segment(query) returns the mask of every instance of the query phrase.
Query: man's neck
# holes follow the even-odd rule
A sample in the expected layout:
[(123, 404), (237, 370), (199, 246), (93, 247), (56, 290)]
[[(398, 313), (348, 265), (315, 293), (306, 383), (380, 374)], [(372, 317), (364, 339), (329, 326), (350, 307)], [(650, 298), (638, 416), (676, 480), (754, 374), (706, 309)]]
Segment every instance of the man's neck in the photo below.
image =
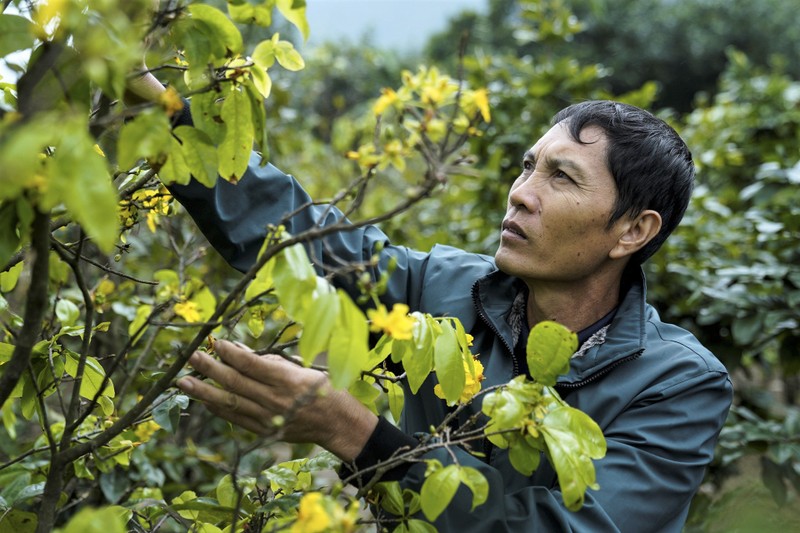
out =
[(621, 282), (621, 276), (617, 276), (610, 279), (601, 280), (597, 279), (581, 284), (528, 283), (529, 292), (526, 307), (528, 322), (530, 327), (543, 320), (549, 320), (556, 321), (574, 331), (579, 331), (593, 324), (618, 306)]

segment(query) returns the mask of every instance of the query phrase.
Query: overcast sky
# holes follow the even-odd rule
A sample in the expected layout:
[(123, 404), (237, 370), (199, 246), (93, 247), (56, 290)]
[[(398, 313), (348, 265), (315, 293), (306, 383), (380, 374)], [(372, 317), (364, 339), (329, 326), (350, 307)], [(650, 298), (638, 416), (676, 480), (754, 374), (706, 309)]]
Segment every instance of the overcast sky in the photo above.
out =
[(343, 37), (348, 37), (354, 42), (358, 42), (363, 35), (368, 34), (377, 46), (406, 50), (418, 49), (431, 34), (444, 29), (449, 18), (466, 9), (485, 12), (488, 0), (307, 0), (307, 16), (311, 29), (309, 45), (315, 45), (327, 40), (338, 40)]
[[(488, 0), (307, 0), (307, 16), (311, 30), (308, 45), (313, 46), (329, 40), (340, 40), (347, 37), (353, 42), (359, 42), (363, 36), (368, 35), (373, 43), (377, 46), (405, 51), (417, 50), (430, 35), (445, 28), (449, 18), (466, 9), (485, 12)], [(13, 74), (4, 68), (4, 62), (0, 60), (0, 77), (13, 78)]]

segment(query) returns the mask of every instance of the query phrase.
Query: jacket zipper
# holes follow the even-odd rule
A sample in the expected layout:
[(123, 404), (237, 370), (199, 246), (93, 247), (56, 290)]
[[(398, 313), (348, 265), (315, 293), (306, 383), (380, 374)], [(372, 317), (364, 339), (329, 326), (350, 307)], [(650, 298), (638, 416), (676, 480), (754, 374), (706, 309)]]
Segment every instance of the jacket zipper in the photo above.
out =
[[(487, 316), (479, 300), (478, 293), (479, 281), (476, 281), (472, 288), (473, 305), (477, 311), (480, 318), (490, 329), (506, 348), (511, 356), (513, 367), (513, 377), (519, 376), (519, 366), (518, 361), (513, 350), (503, 335), (498, 330)], [(483, 442), (483, 446), (484, 460), (487, 464), (491, 465), (491, 456), (494, 446), (488, 439), (484, 437)]]
[(556, 383), (554, 388), (572, 391), (595, 381), (609, 373), (622, 364), (636, 359), (640, 357), (644, 351), (643, 349), (612, 363), (595, 373), (578, 382), (572, 383)]
[[(519, 376), (519, 363), (514, 351), (505, 338), (488, 318), (478, 297), (478, 291), (479, 283), (477, 280), (472, 289), (473, 304), (481, 319), (500, 340), (511, 356), (513, 367), (513, 377)], [(644, 350), (640, 350), (632, 354), (616, 361), (608, 366), (576, 383), (564, 383), (555, 385), (556, 389), (572, 391), (584, 386), (597, 380), (609, 373), (620, 365), (627, 362), (634, 360), (641, 356)], [(484, 439), (484, 447), (485, 460), (487, 464), (491, 464), (491, 453), (494, 447), (488, 439)]]
[(473, 304), (478, 313), (479, 316), (482, 320), (502, 343), (511, 355), (513, 366), (513, 376), (515, 377), (519, 375), (519, 365), (513, 349), (502, 334), (497, 329), (485, 313), (483, 307), (478, 298), (478, 293), (479, 281), (476, 281), (472, 288), (472, 292)]

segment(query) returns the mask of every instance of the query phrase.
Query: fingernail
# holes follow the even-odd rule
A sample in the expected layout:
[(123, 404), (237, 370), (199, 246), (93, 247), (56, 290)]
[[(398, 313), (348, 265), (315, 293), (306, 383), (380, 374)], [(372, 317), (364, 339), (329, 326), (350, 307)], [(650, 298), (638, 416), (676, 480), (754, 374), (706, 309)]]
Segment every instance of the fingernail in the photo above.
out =
[(178, 380), (176, 384), (179, 388), (186, 392), (191, 392), (194, 388), (194, 384), (191, 378), (185, 377)]
[(234, 344), (240, 348), (241, 348), (248, 351), (252, 351), (252, 349), (248, 346), (244, 344), (239, 341), (233, 341)]

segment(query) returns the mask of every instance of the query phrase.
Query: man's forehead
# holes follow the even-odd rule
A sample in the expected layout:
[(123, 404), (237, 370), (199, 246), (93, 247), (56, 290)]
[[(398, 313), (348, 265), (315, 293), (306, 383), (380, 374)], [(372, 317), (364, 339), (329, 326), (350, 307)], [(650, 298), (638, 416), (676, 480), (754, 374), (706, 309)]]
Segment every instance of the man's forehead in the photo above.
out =
[(554, 125), (526, 152), (526, 156), (531, 156), (536, 157), (538, 153), (542, 148), (550, 145), (557, 144), (558, 151), (573, 151), (569, 148), (583, 149), (588, 145), (593, 145), (600, 144), (604, 149), (607, 138), (604, 130), (598, 126), (590, 125), (583, 128), (580, 133), (580, 143), (575, 140), (570, 132), (568, 124), (565, 120)]

